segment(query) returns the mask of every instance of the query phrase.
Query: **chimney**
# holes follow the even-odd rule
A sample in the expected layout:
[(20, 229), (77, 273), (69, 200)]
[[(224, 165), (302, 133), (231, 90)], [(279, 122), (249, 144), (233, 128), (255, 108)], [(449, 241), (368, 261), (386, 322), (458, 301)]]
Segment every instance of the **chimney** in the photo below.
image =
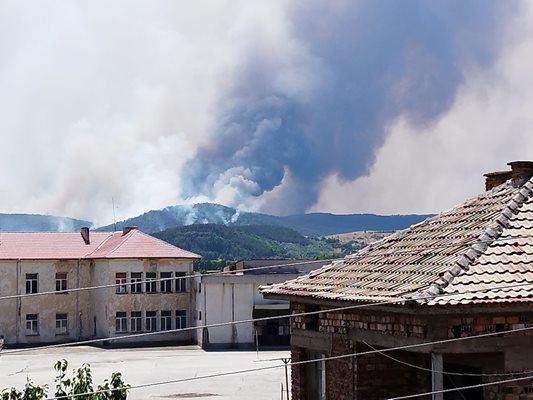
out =
[(484, 174), (485, 179), (486, 177), (485, 183), (485, 187), (486, 191), (491, 190), (491, 189), (504, 183), (512, 177), (512, 172), (510, 171), (500, 171), (496, 172), (493, 172)]
[(521, 186), (526, 181), (533, 176), (533, 161), (513, 161), (506, 164), (511, 167), (511, 170), (513, 185), (517, 186)]
[(89, 227), (81, 227), (80, 229), (80, 233), (86, 245), (90, 244), (90, 240)]
[(130, 226), (128, 227), (124, 227), (122, 231), (122, 236), (124, 236), (130, 232), (130, 231), (138, 229), (138, 227), (134, 226)]

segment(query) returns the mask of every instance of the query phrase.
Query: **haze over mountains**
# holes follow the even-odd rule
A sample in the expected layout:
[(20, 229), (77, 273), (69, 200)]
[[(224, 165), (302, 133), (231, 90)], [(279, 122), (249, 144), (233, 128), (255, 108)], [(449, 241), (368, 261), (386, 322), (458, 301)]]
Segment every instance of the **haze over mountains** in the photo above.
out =
[[(273, 225), (291, 228), (304, 235), (316, 236), (363, 230), (395, 230), (404, 228), (429, 216), (415, 214), (403, 215), (348, 214), (342, 215), (323, 213), (300, 214), (285, 216), (276, 216), (265, 214), (241, 211), (234, 208), (212, 203), (202, 203), (193, 205), (182, 205), (170, 206), (160, 210), (152, 210), (138, 216), (117, 222), (116, 227), (112, 224), (100, 227), (95, 230), (106, 231), (119, 230), (126, 226), (136, 226), (143, 231), (149, 233), (158, 232), (172, 228), (197, 224), (221, 224), (230, 226), (259, 225)], [(0, 214), (0, 231), (77, 231), (83, 226), (93, 226), (92, 222), (67, 217), (31, 214)]]
[[(399, 230), (424, 219), (429, 216), (416, 214), (404, 215), (347, 214), (341, 215), (322, 213), (297, 214), (286, 216), (276, 216), (258, 213), (241, 211), (234, 208), (212, 203), (200, 203), (202, 204), (170, 206), (160, 210), (153, 210), (136, 217), (117, 222), (116, 229), (121, 229), (126, 226), (136, 226), (143, 231), (151, 233), (175, 227), (197, 224), (250, 225), (276, 225), (291, 228), (304, 235), (316, 236), (363, 230)], [(97, 228), (96, 230), (109, 231), (114, 229), (114, 224)]]

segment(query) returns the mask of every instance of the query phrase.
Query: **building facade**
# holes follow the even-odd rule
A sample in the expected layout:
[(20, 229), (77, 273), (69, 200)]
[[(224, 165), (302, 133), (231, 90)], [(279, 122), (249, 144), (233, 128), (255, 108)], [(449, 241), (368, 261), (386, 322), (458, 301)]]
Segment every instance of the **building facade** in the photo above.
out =
[[(406, 396), (435, 399), (518, 400), (533, 398), (533, 359), (530, 352), (533, 347), (533, 176), (533, 162), (513, 162), (509, 172), (488, 174), (486, 192), (451, 209), (373, 244), (355, 254), (303, 277), (261, 289), (266, 298), (290, 300), (292, 313), (316, 313), (291, 317), (291, 356), (293, 362), (313, 361), (294, 365), (292, 369), (292, 400), (384, 399)], [(432, 395), (419, 396), (429, 391)]]
[[(91, 232), (85, 227), (81, 233), (56, 233), (44, 232), (20, 233), (0, 232), (0, 335), (4, 336), (6, 345), (73, 341), (94, 338), (106, 338), (144, 332), (164, 331), (189, 326), (194, 309), (194, 296), (189, 280), (183, 277), (193, 275), (192, 262), (200, 257), (131, 228), (119, 232)], [(120, 343), (154, 341), (192, 342), (193, 332), (177, 332), (119, 341)]]
[[(259, 287), (282, 282), (288, 279), (292, 279), (318, 268), (328, 262), (313, 260), (297, 260), (281, 259), (273, 260), (264, 259), (260, 260), (242, 260), (229, 264), (222, 274), (216, 273), (195, 278), (196, 302), (196, 323), (198, 327), (231, 321), (241, 321), (289, 314), (289, 302), (284, 300), (272, 300), (266, 299), (259, 293)], [(269, 346), (289, 346), (290, 338), (289, 318), (275, 318), (275, 319), (199, 329), (196, 332), (196, 342), (205, 349), (233, 348), (251, 348)]]

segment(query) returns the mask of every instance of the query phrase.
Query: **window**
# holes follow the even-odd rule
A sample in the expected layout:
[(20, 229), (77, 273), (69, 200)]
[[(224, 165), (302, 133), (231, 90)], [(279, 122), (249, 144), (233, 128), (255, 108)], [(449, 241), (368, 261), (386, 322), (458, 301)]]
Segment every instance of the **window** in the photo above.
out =
[[(27, 294), (36, 293), (38, 292), (38, 274), (34, 273), (30, 273), (26, 274), (26, 292)], [(35, 314), (31, 314), (29, 315), (33, 315)]]
[(117, 272), (115, 275), (116, 293), (122, 294), (123, 293), (127, 293), (127, 282), (126, 273), (124, 272)]
[(116, 312), (116, 320), (115, 318), (116, 324), (116, 332), (118, 333), (123, 332), (127, 332), (127, 313), (125, 312)]
[(66, 312), (61, 314), (56, 314), (56, 335), (63, 335), (68, 333), (68, 320)]
[(38, 335), (39, 333), (38, 318), (38, 314), (26, 314), (26, 335)]
[(172, 312), (170, 311), (161, 311), (161, 329), (162, 331), (167, 330), (171, 330), (172, 328)]
[(187, 321), (186, 314), (186, 310), (177, 310), (176, 313), (176, 329), (182, 329), (187, 327)]
[(176, 291), (177, 292), (186, 292), (187, 290), (186, 279), (184, 278), (186, 275), (185, 273), (181, 272), (176, 272), (175, 275), (177, 279), (175, 280), (176, 284), (175, 283)]
[(200, 311), (198, 311), (198, 316), (197, 318), (200, 322), (202, 319), (202, 312)]
[(171, 272), (161, 272), (160, 275), (161, 280), (160, 283), (161, 292), (164, 293), (168, 293), (172, 292), (172, 283), (171, 276), (172, 276)]
[(324, 354), (315, 352), (308, 352), (307, 355), (308, 360), (317, 360), (314, 362), (308, 363), (305, 368), (306, 370), (306, 377), (305, 377), (308, 390), (308, 398), (316, 400), (326, 400), (326, 368), (324, 358)]
[(133, 311), (131, 312), (130, 325), (130, 330), (133, 332), (141, 332), (142, 330), (142, 312), (140, 311)]
[(130, 282), (132, 283), (131, 288), (131, 293), (142, 293), (142, 272), (132, 272)]
[(158, 275), (154, 272), (147, 272), (146, 275), (146, 292), (149, 293), (155, 293), (157, 290), (157, 284), (156, 280)]
[(146, 311), (146, 330), (149, 331), (156, 331), (157, 329), (157, 312), (155, 311)]
[(56, 291), (58, 292), (67, 290), (67, 273), (56, 273)]

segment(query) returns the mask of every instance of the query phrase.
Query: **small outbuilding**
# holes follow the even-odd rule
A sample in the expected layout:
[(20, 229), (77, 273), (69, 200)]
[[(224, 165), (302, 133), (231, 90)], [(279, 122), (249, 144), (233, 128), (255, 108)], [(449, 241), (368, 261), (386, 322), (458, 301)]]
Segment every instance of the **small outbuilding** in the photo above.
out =
[[(489, 399), (512, 400), (533, 399), (533, 379), (524, 379), (533, 376), (533, 178), (533, 161), (510, 162), (511, 171), (486, 174), (486, 191), (449, 210), (387, 237), (354, 254), (301, 277), (261, 289), (265, 298), (289, 300), (292, 313), (318, 312), (291, 318), (292, 385), (292, 400), (385, 399), (406, 396), (429, 399)], [(415, 396), (427, 392), (432, 395)]]

